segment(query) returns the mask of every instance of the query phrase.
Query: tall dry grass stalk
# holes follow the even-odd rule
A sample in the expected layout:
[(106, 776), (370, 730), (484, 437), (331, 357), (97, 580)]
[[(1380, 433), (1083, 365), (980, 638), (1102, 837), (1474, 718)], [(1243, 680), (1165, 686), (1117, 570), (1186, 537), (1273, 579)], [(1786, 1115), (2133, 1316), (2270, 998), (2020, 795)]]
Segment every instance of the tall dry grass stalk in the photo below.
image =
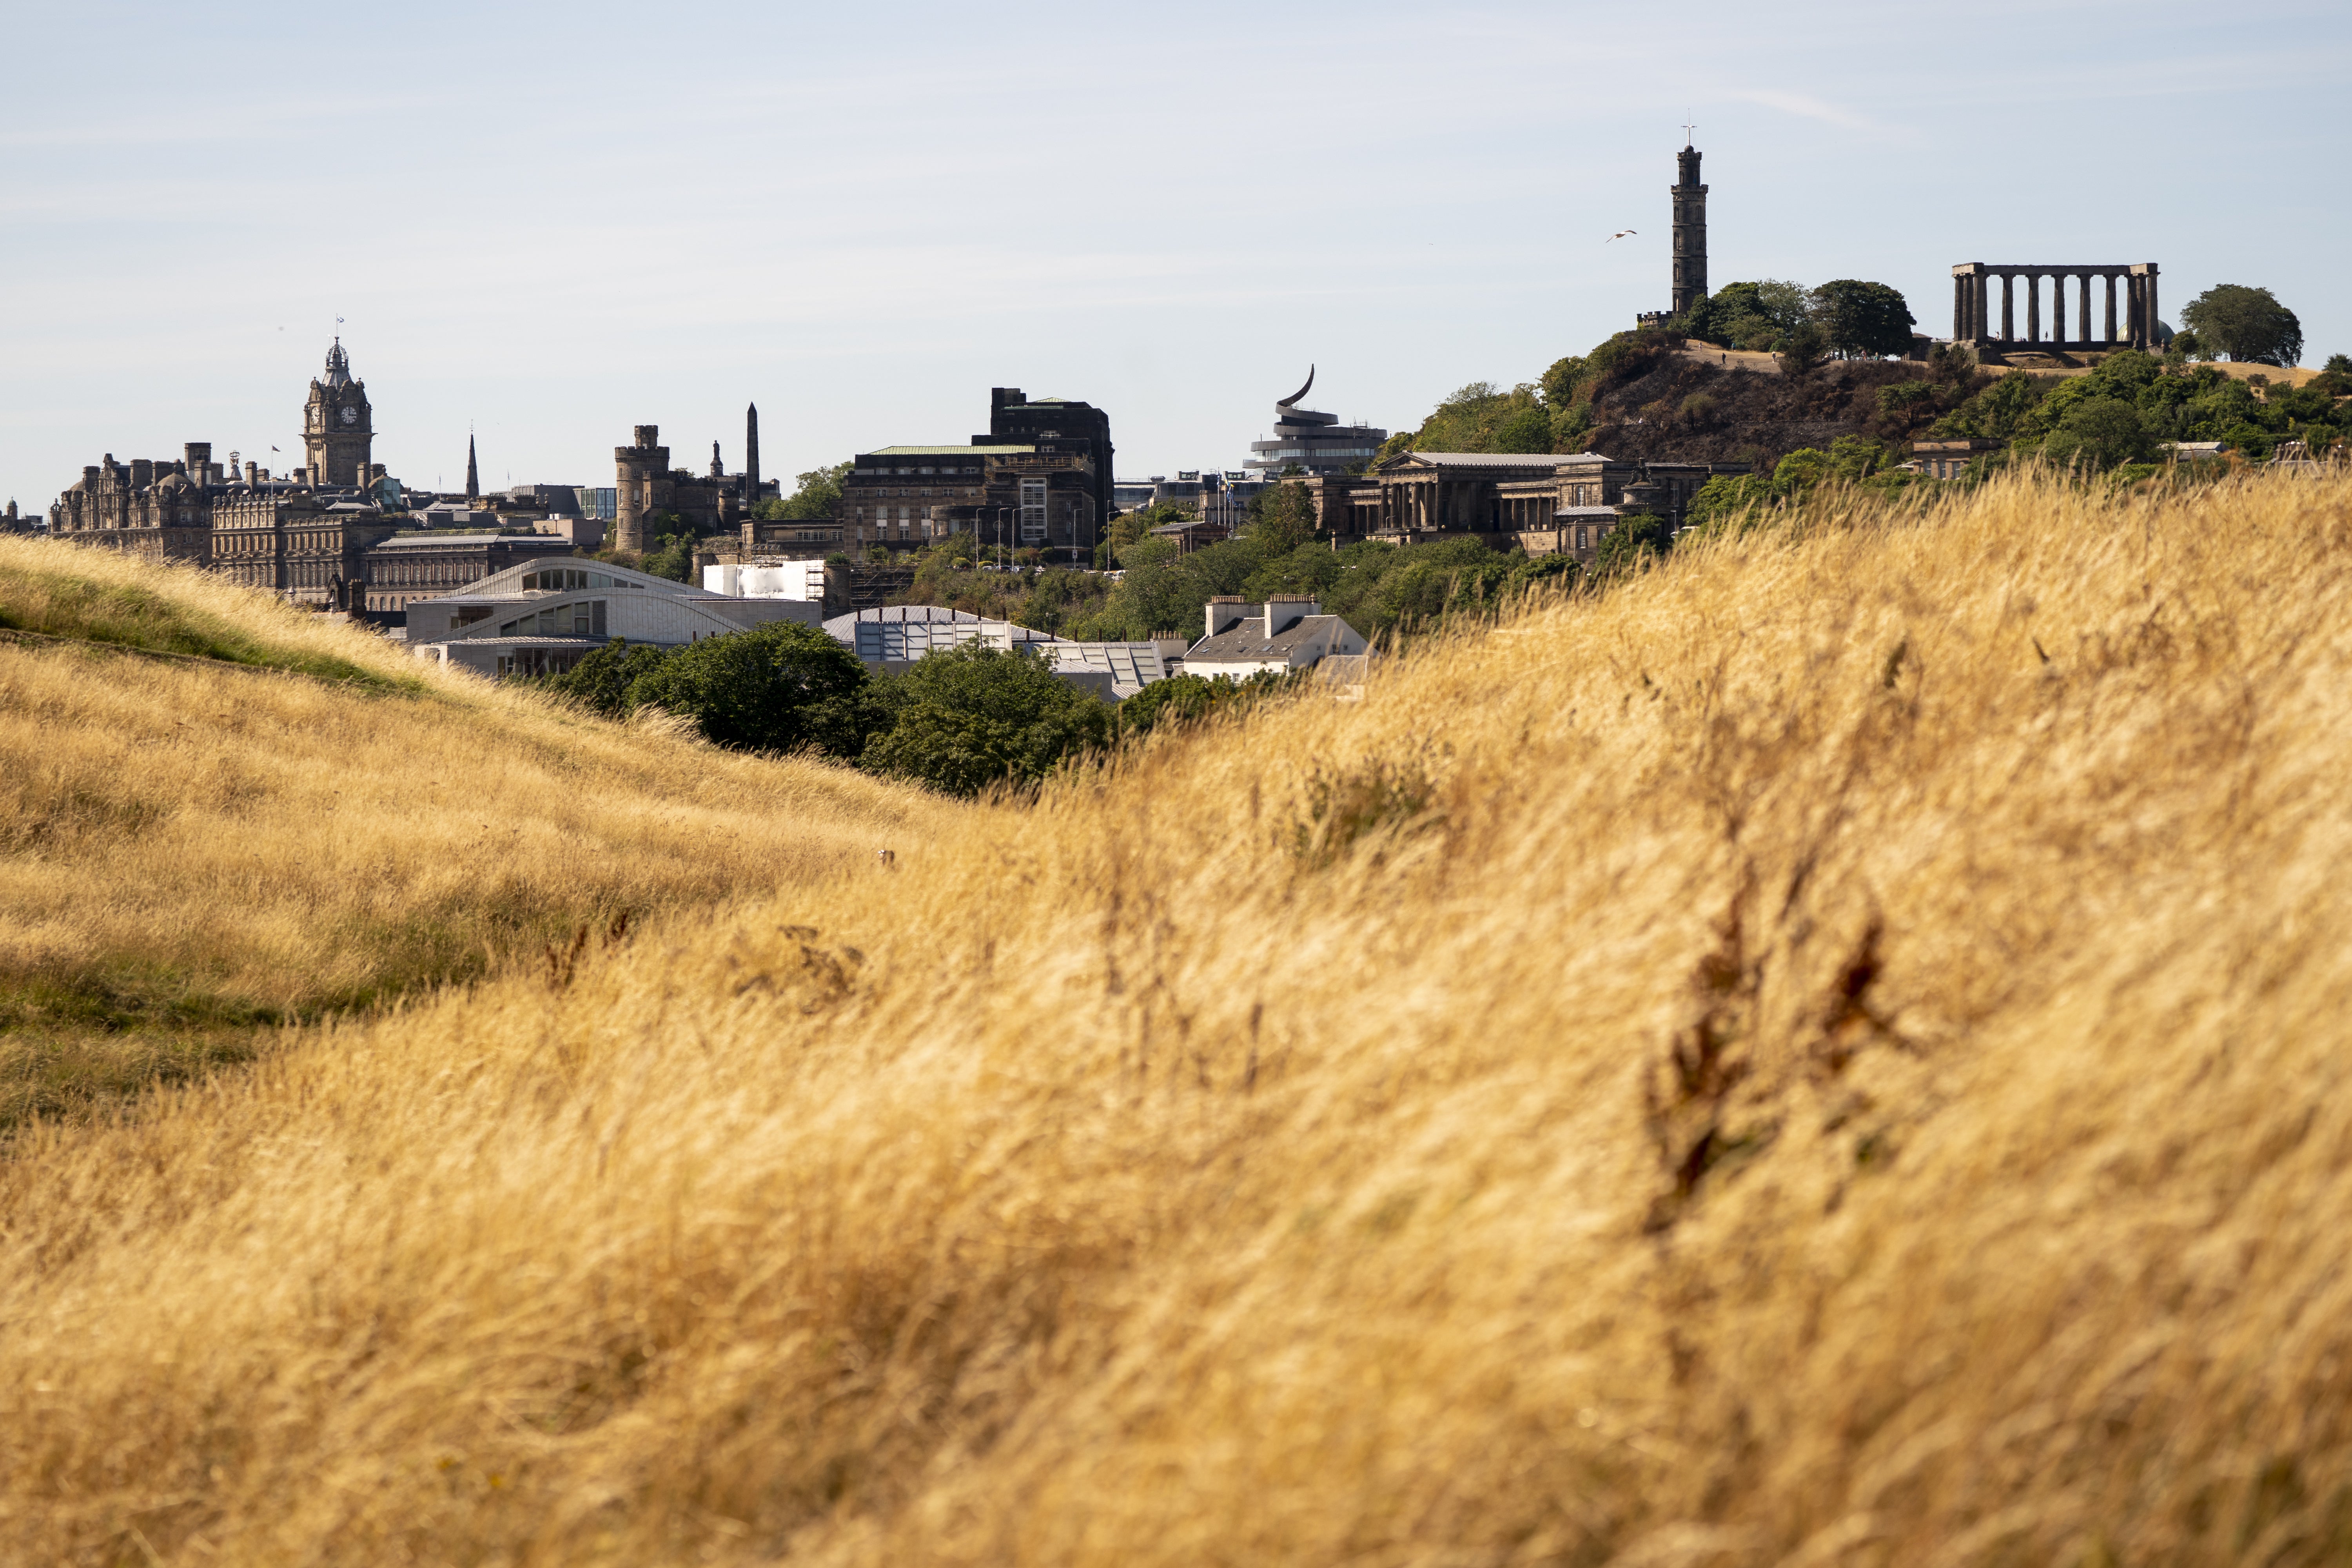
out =
[(107, 552), (0, 538), (0, 614), (24, 626), (136, 637), (155, 647), (231, 645), (240, 657), (348, 675), (339, 683), (206, 659), (157, 661), (76, 642), (0, 643), (0, 1128), (36, 1110), (60, 1110), (217, 1052), (244, 1053), (272, 1022), (378, 1002), (412, 986), (473, 978), (499, 963), (631, 921), (834, 875), (941, 808), (927, 797), (815, 764), (774, 765), (660, 734), (629, 731), (559, 710), (530, 693), (429, 668), (380, 640), (195, 571), (156, 571)]
[(591, 957), (568, 979), (520, 974), (319, 1038), (117, 1127), (43, 1131), (0, 1173), (0, 1554), (41, 1562), (1899, 1564), (2336, 1563), (2352, 1552), (2352, 1282), (2339, 1234), (2351, 1209), (2352, 484), (2328, 480), (2135, 500), (2015, 485), (1901, 525), (1855, 518), (1705, 547), (1601, 599), (1555, 605), (1393, 664), (1359, 704), (1273, 708), (1050, 792), (1038, 809), (941, 815), (864, 879), (790, 889), (718, 929)]

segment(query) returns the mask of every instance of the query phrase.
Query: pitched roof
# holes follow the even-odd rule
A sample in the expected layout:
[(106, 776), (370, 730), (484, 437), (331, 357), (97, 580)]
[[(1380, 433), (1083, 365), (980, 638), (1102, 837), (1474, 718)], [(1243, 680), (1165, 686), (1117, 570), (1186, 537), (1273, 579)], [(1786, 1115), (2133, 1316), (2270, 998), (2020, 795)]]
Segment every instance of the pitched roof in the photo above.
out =
[(930, 605), (900, 605), (845, 613), (827, 618), (823, 623), (824, 629), (838, 640), (855, 644), (856, 625), (898, 622), (976, 623), (983, 618), (974, 614)]
[(1003, 455), (1034, 454), (1035, 445), (992, 444), (956, 446), (892, 446), (876, 449), (864, 455), (898, 457)]
[(1187, 667), (1200, 661), (1255, 660), (1277, 655), (1286, 655), (1305, 644), (1331, 635), (1335, 624), (1345, 625), (1338, 615), (1306, 616), (1269, 639), (1263, 633), (1263, 621), (1246, 621), (1193, 645), (1182, 657)]
[(1401, 454), (1381, 465), (1384, 468), (1416, 460), (1448, 466), (1476, 467), (1519, 467), (1556, 468), (1572, 464), (1611, 461), (1602, 455), (1590, 451), (1572, 454), (1462, 453), (1413, 451)]

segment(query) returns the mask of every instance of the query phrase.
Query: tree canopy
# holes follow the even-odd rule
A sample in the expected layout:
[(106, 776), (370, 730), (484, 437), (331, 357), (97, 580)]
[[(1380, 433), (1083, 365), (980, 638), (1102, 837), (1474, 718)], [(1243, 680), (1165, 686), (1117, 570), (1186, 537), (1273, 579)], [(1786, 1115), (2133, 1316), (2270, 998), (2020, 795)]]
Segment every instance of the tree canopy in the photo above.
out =
[(2291, 367), (2299, 363), (2304, 344), (2299, 319), (2266, 289), (2224, 283), (2207, 289), (2182, 309), (2182, 321), (2202, 347), (2226, 354), (2232, 361)]
[(842, 495), (842, 482), (855, 464), (847, 461), (796, 475), (797, 488), (792, 495), (761, 502), (753, 514), (762, 521), (814, 521), (831, 517)]
[(1034, 784), (1067, 758), (1108, 745), (1115, 726), (1111, 706), (1061, 679), (1042, 658), (973, 643), (929, 654), (902, 674), (883, 680), (880, 700), (893, 721), (868, 741), (859, 760), (864, 771), (919, 782), (947, 793), (970, 796), (995, 783)]
[(632, 682), (628, 696), (632, 706), (651, 704), (692, 719), (709, 740), (744, 751), (790, 751), (812, 744), (838, 755), (856, 755), (863, 746), (866, 719), (856, 704), (866, 673), (854, 654), (820, 628), (787, 621), (704, 640), (674, 651)]
[(1850, 279), (1831, 280), (1812, 291), (1811, 316), (1825, 333), (1829, 349), (1845, 358), (1898, 356), (1910, 352), (1915, 320), (1902, 293), (1882, 283)]

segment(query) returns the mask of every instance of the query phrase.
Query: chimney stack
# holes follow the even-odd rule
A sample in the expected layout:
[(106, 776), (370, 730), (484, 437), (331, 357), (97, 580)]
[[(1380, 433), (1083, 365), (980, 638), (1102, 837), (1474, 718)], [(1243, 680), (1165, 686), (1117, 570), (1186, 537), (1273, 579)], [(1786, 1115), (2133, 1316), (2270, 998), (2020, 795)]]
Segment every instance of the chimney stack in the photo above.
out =
[(1249, 606), (1240, 595), (1215, 595), (1209, 600), (1206, 606), (1206, 636), (1212, 637), (1235, 626), (1247, 617)]

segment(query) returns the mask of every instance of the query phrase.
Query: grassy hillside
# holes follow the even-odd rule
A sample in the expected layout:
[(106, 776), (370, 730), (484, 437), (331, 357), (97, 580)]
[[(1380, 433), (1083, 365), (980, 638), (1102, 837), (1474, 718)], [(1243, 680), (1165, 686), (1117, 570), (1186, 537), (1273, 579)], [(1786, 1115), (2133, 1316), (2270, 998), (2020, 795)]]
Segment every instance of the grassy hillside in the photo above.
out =
[[(1925, 520), (1831, 519), (1678, 552), (1661, 572), (1397, 660), (1357, 702), (1270, 705), (1053, 790), (1034, 812), (973, 805), (905, 819), (896, 869), (794, 882), (720, 919), (333, 1027), (127, 1123), (34, 1131), (0, 1176), (0, 1560), (79, 1563), (947, 1563), (2321, 1564), (2352, 1553), (2352, 1326), (2339, 1234), (2352, 1207), (2352, 482), (2264, 480), (2178, 500), (1990, 486)], [(359, 825), (403, 821), (416, 774), (361, 746)], [(479, 843), (483, 875), (533, 877), (554, 838)], [(543, 736), (556, 721), (486, 699), (471, 713)], [(524, 767), (476, 729), (483, 772)]]
[(108, 552), (0, 538), (0, 1129), (257, 1050), (279, 1026), (482, 973), (634, 921), (835, 873), (929, 810), (928, 800), (828, 769), (766, 763), (569, 715), (527, 695), (429, 669), (381, 641), (196, 573), (152, 571)]

